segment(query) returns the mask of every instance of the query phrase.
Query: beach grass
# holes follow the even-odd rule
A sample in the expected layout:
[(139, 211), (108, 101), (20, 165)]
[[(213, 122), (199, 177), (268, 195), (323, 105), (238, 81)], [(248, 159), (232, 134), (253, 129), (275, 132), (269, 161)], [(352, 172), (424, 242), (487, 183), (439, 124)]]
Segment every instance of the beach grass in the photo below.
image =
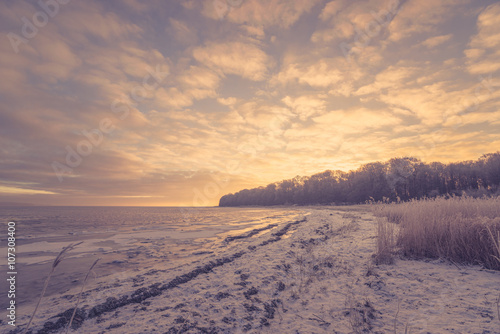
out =
[(54, 272), (56, 268), (61, 262), (64, 258), (67, 253), (83, 242), (79, 242), (74, 244), (70, 244), (62, 249), (55, 259), (52, 264), (51, 269), (45, 281), (39, 298), (32, 315), (28, 323), (23, 332), (23, 334), (27, 332), (30, 327), (32, 322), (44, 296), (51, 277)]
[(390, 256), (396, 252), (411, 258), (442, 258), (447, 259), (457, 264), (477, 264), (489, 269), (500, 270), (500, 198), (473, 198), (463, 197), (440, 198), (417, 200), (401, 203), (382, 204), (374, 205), (374, 212), (376, 216), (380, 217), (378, 229), (377, 250), (376, 258), (385, 263), (390, 262)]
[(66, 331), (66, 333), (68, 333), (70, 329), (76, 314), (81, 298), (83, 292), (87, 281), (89, 276), (93, 269), (100, 260), (100, 258), (99, 258), (94, 261), (94, 262), (89, 269), (87, 273), (83, 282), (82, 287), (78, 295), (76, 304), (75, 306), (69, 322)]

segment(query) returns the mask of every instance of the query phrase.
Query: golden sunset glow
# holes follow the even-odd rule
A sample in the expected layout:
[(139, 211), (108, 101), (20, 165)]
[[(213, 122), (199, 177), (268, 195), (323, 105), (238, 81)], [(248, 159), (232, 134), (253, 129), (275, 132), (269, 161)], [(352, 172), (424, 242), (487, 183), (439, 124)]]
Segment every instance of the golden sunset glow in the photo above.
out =
[(426, 162), (471, 160), (500, 149), (500, 7), (497, 1), (448, 0), (364, 1), (288, 0), (74, 1), (52, 1), (48, 7), (32, 1), (5, 1), (0, 3), (0, 27), (3, 36), (0, 46), (0, 202), (20, 202), (41, 205), (153, 205), (195, 206), (216, 205), (222, 195), (245, 188), (263, 186), (274, 181), (331, 170), (351, 170), (367, 162), (384, 161), (394, 157), (413, 156)]

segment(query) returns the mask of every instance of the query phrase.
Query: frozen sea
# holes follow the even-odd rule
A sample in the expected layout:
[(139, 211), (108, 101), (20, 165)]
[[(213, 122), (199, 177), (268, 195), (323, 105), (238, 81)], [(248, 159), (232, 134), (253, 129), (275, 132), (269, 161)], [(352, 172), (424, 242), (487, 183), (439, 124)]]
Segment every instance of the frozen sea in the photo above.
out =
[[(175, 267), (187, 262), (194, 262), (198, 257), (208, 254), (216, 254), (227, 246), (225, 240), (228, 236), (237, 235), (272, 224), (281, 224), (294, 219), (305, 211), (294, 207), (256, 208), (231, 208), (209, 207), (200, 208), (178, 207), (0, 207), (0, 220), (3, 231), (0, 231), (0, 250), (2, 267), (6, 269), (7, 259), (7, 222), (12, 221), (16, 222), (16, 244), (17, 298), (18, 303), (31, 303), (37, 298), (54, 259), (63, 247), (78, 242), (83, 242), (69, 253), (64, 261), (58, 266), (47, 290), (47, 295), (68, 291), (81, 283), (89, 267), (97, 258), (101, 259), (95, 269), (95, 276), (102, 277), (119, 274), (124, 275), (147, 269)], [(1, 279), (0, 284), (2, 295), (6, 294), (7, 284)], [(3, 300), (0, 307), (5, 307)]]

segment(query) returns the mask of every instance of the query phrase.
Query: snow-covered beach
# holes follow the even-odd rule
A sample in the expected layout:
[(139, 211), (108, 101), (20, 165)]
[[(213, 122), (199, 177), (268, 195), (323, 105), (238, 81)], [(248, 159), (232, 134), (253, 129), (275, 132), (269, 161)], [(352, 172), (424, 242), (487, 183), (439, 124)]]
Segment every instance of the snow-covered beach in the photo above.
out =
[[(352, 207), (305, 207), (296, 218), (264, 224), (226, 235), (215, 251), (198, 254), (191, 262), (183, 261), (173, 265), (166, 260), (156, 262), (153, 269), (126, 271), (95, 278), (84, 294), (71, 332), (78, 333), (355, 333), (500, 333), (499, 307), (500, 285), (500, 272), (482, 269), (476, 266), (458, 266), (443, 260), (418, 261), (401, 259), (390, 265), (374, 265), (372, 256), (375, 252), (377, 221), (366, 206)], [(45, 298), (33, 322), (33, 333), (63, 332), (64, 325), (71, 314), (70, 310), (75, 304), (79, 286), (62, 294), (53, 294)], [(18, 325), (26, 324), (35, 302), (19, 309)], [(2, 321), (2, 332), (8, 333), (12, 329)]]
[[(108, 275), (120, 273), (127, 275), (131, 272), (150, 269), (159, 265), (163, 268), (168, 268), (197, 260), (208, 253), (217, 253), (221, 242), (228, 236), (270, 224), (278, 224), (287, 219), (292, 219), (301, 211), (297, 209), (265, 208), (183, 208), (105, 207), (19, 207), (17, 208), (0, 208), (0, 216), (6, 219), (17, 221), (16, 246), (16, 265), (20, 273), (17, 277), (16, 303), (21, 306), (34, 301), (39, 294), (54, 259), (63, 247), (79, 242), (83, 243), (66, 255), (66, 260), (62, 261), (55, 272), (47, 289), (46, 296), (53, 294), (63, 294), (80, 285), (90, 265), (98, 258), (102, 258), (95, 269), (97, 276), (104, 281)], [(0, 307), (7, 307), (8, 299), (0, 299)], [(6, 282), (0, 281), (0, 291), (6, 291)], [(7, 253), (6, 244), (1, 243), (0, 252)]]

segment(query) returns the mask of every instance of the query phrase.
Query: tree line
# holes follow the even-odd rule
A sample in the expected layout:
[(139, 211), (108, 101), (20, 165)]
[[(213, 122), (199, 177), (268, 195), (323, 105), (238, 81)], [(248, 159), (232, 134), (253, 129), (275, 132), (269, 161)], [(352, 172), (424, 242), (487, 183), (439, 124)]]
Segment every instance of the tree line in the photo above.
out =
[(245, 189), (233, 194), (224, 195), (219, 202), (219, 206), (236, 206), (257, 205), (262, 206), (295, 204), (299, 205), (318, 204), (357, 204), (369, 201), (400, 201), (445, 195), (462, 195), (464, 192), (471, 196), (500, 195), (500, 152), (482, 155), (478, 160), (446, 164), (438, 162), (425, 163), (418, 159), (411, 157), (393, 158), (386, 162), (380, 162), (368, 163), (353, 171), (328, 170), (311, 176), (297, 176), (292, 179), (284, 180), (261, 187), (250, 189)]

